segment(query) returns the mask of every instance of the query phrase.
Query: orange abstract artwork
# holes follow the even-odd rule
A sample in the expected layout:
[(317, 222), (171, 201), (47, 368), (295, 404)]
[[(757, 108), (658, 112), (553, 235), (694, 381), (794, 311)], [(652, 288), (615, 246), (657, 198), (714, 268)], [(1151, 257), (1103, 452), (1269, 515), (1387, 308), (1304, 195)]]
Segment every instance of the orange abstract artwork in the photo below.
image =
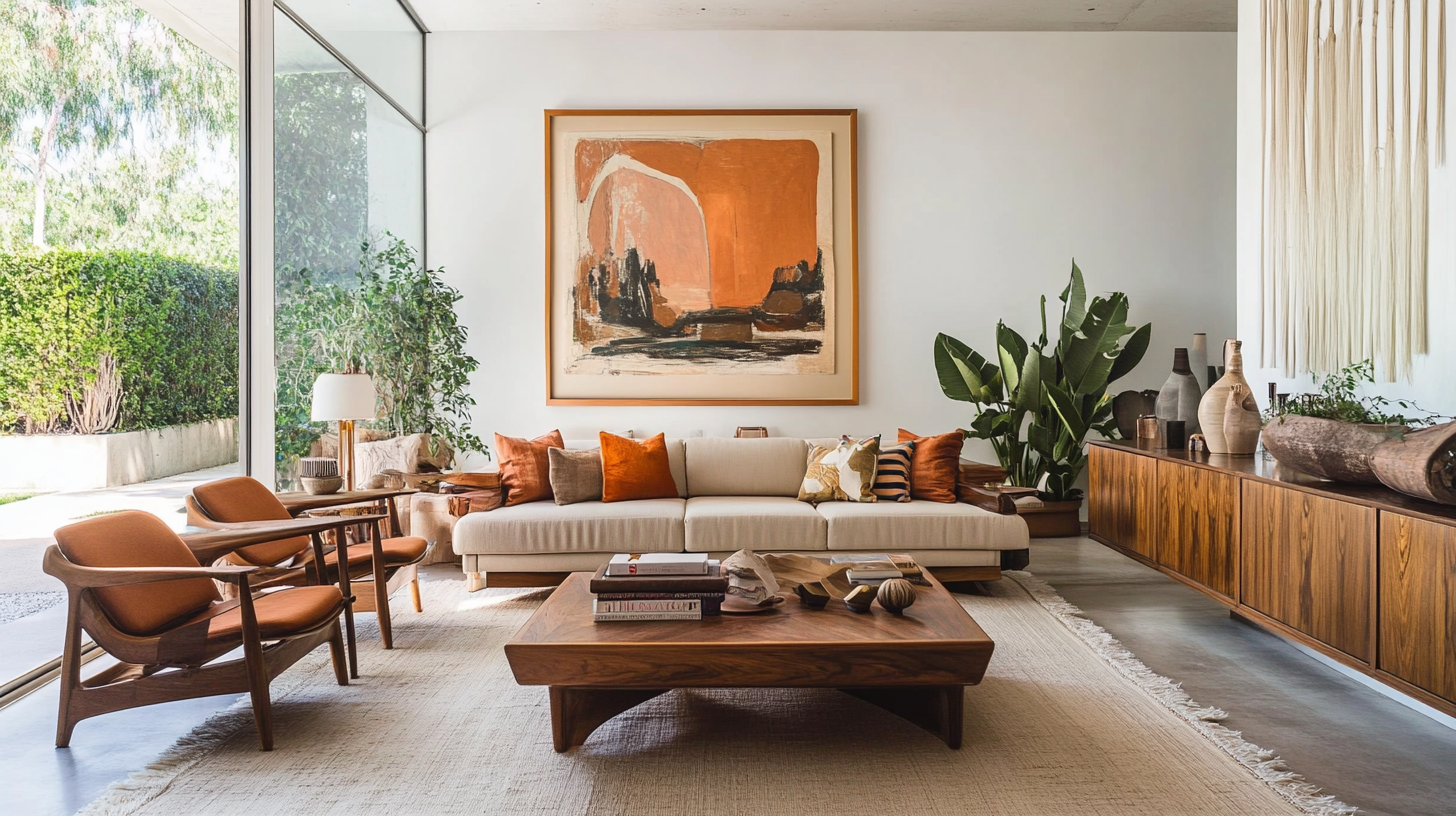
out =
[(573, 314), (572, 353), (566, 371), (579, 374), (834, 373), (831, 134), (774, 132), (714, 137), (668, 134), (650, 137), (584, 133), (575, 135), (570, 146), (569, 187), (574, 193), (575, 270), (571, 296)]

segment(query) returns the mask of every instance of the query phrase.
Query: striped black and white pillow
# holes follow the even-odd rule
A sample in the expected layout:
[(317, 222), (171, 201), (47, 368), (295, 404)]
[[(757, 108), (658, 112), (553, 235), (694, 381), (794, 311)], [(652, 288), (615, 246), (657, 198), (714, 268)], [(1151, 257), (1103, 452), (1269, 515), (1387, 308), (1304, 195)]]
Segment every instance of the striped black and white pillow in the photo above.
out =
[(909, 502), (911, 498), (910, 469), (916, 442), (908, 441), (885, 449), (879, 454), (873, 492), (881, 501)]

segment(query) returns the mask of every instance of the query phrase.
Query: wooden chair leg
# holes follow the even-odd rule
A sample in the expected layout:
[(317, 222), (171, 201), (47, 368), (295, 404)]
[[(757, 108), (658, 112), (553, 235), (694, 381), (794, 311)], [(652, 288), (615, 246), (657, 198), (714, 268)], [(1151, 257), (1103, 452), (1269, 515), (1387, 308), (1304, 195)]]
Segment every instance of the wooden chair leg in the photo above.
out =
[(338, 685), (343, 686), (349, 685), (349, 675), (341, 620), (336, 620), (329, 641), (332, 663)]
[(382, 546), (382, 537), (379, 523), (376, 519), (372, 524), (371, 536), (373, 581), (376, 605), (376, 612), (383, 649), (392, 649), (392, 630), (387, 583)]
[(80, 686), (80, 660), (81, 630), (79, 620), (80, 594), (72, 590), (68, 595), (68, 607), (67, 628), (63, 648), (59, 710), (56, 743), (57, 748), (68, 747), (75, 726), (78, 720), (72, 717), (72, 704), (76, 693)]
[(410, 582), (411, 592), (411, 596), (415, 613), (422, 613), (422, 602), (418, 575)]
[(245, 666), (247, 671), (249, 690), (261, 751), (272, 751), (273, 742), (268, 672), (250, 590), (245, 575), (239, 583), (239, 592)]

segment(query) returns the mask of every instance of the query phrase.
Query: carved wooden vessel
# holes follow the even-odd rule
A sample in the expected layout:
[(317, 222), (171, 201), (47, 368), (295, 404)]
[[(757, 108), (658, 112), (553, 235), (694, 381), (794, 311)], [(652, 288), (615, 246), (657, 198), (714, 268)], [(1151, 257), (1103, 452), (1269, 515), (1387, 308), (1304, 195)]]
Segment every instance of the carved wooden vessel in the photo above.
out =
[(1293, 415), (1286, 415), (1269, 423), (1263, 430), (1263, 445), (1281, 464), (1318, 477), (1338, 481), (1365, 484), (1381, 484), (1371, 465), (1374, 449), (1386, 438), (1359, 425), (1333, 420)]
[(1456, 422), (1406, 433), (1401, 439), (1388, 439), (1375, 447), (1370, 464), (1379, 481), (1393, 489), (1409, 495), (1445, 504), (1456, 504)]

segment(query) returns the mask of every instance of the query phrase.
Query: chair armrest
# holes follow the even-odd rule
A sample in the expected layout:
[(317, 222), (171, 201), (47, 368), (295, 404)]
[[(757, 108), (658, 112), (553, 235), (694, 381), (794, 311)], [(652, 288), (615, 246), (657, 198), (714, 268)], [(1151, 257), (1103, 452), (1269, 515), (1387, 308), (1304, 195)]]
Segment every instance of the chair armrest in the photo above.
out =
[(46, 552), (43, 564), (44, 571), (60, 580), (70, 588), (94, 588), (143, 584), (191, 578), (207, 578), (234, 584), (245, 584), (247, 575), (263, 578), (291, 571), (272, 568), (244, 566), (174, 567), (140, 567), (106, 568), (81, 566), (69, 561), (56, 545), (51, 545)]

